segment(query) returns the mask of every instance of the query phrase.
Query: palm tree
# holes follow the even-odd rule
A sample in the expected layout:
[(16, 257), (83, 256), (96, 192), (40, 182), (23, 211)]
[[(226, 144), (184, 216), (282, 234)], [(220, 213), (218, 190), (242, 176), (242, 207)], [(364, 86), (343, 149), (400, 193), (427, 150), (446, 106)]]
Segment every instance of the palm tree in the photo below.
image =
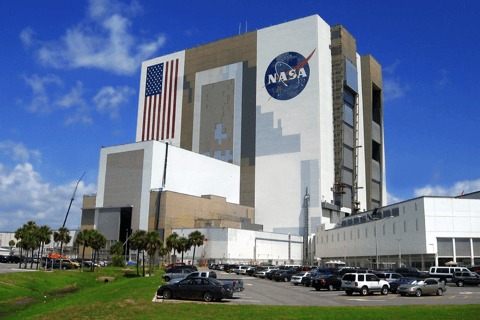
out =
[(81, 272), (83, 272), (84, 266), (84, 260), (85, 248), (90, 246), (89, 240), (90, 241), (91, 230), (94, 230), (92, 229), (84, 229), (77, 234), (77, 238), (75, 240), (74, 245), (79, 247), (81, 246), (83, 247), (82, 251), (82, 255)]
[[(28, 256), (28, 250), (31, 250), (32, 256), (31, 264), (30, 269), (34, 268), (33, 267), (34, 257), (34, 250), (38, 248), (39, 243), (38, 238), (38, 227), (34, 221), (30, 220), (24, 226), (26, 231), (24, 240), (23, 240), (25, 245), (27, 249), (27, 258)], [(27, 268), (27, 263), (26, 266)]]
[[(16, 246), (20, 248), (20, 257), (22, 257), (23, 250), (24, 248), (24, 244), (23, 240), (26, 236), (26, 234), (25, 225), (16, 230), (14, 236), (17, 240)], [(20, 259), (19, 268), (21, 268), (22, 263), (22, 259)], [(26, 264), (26, 259), (25, 262)]]
[(13, 248), (16, 244), (14, 240), (11, 240), (9, 241), (10, 251), (12, 251), (12, 246)]
[[(138, 266), (139, 258), (138, 260), (139, 252), (139, 251), (143, 251), (145, 250), (146, 244), (145, 246), (146, 240), (145, 242), (146, 231), (142, 230), (137, 230), (132, 236), (130, 239), (131, 247), (131, 249), (136, 250), (137, 250), (137, 276), (139, 275)], [(142, 262), (143, 268), (143, 276), (145, 276), (145, 266), (143, 262), (144, 260), (144, 252), (143, 253), (143, 258)]]
[(178, 246), (178, 250), (181, 254), (182, 256), (181, 261), (183, 265), (184, 256), (184, 252), (185, 254), (191, 248), (191, 244), (187, 238), (183, 237), (182, 237), (178, 239), (179, 243)]
[[(40, 260), (43, 255), (44, 249), (45, 244), (49, 244), (50, 242), (51, 236), (53, 232), (52, 231), (49, 226), (43, 225), (45, 226), (41, 226), (38, 231), (38, 237), (41, 244), (41, 252), (39, 260)], [(45, 268), (46, 270), (47, 263), (45, 263)], [(38, 267), (38, 261), (37, 263), (37, 269)]]
[[(174, 232), (169, 236), (167, 237), (166, 242), (166, 246), (169, 250), (171, 253), (172, 249), (174, 251), (174, 255), (176, 258), (176, 253), (178, 250), (179, 243), (178, 234)], [(175, 263), (175, 262), (176, 261), (172, 262)]]
[[(91, 242), (90, 244), (93, 250), (94, 249), (95, 250), (97, 258), (97, 262), (99, 258), (99, 250), (105, 247), (108, 240), (99, 232), (97, 230), (93, 230), (92, 235)], [(92, 262), (92, 269), (93, 267), (94, 266)]]
[(60, 251), (60, 265), (62, 265), (63, 250), (63, 246), (64, 242), (65, 244), (70, 242), (72, 237), (70, 235), (68, 228), (64, 227), (62, 227), (58, 229), (58, 232), (54, 232), (54, 241), (56, 242), (60, 242), (61, 246)]
[(193, 255), (192, 264), (196, 263), (195, 262), (195, 252), (196, 247), (202, 246), (204, 243), (205, 236), (199, 231), (197, 230), (198, 231), (193, 231), (193, 232), (189, 234), (189, 240), (193, 247)]
[(162, 257), (166, 256), (170, 252), (168, 248), (166, 247), (160, 247), (158, 253), (160, 257)]
[(156, 253), (159, 248), (163, 246), (163, 241), (161, 240), (157, 231), (149, 231), (145, 236), (146, 248), (147, 252), (150, 257), (149, 264), (149, 276), (151, 276), (152, 269), (152, 265), (153, 257)]

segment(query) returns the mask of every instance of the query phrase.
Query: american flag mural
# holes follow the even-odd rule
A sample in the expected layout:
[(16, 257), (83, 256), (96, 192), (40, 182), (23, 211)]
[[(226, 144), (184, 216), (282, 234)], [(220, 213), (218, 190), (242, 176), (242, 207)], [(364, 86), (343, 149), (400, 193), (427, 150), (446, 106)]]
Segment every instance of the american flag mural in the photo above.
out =
[(142, 141), (151, 140), (158, 140), (173, 139), (175, 135), (175, 119), (177, 103), (176, 97), (178, 78), (179, 59), (177, 59), (150, 66), (147, 69), (145, 95), (143, 112)]

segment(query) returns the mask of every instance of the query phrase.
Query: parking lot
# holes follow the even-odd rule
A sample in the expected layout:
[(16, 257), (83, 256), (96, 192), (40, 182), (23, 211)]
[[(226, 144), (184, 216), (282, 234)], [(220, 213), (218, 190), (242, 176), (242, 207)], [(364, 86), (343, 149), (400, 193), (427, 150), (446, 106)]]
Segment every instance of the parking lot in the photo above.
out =
[(245, 289), (243, 292), (234, 294), (234, 299), (225, 300), (221, 303), (235, 304), (274, 305), (303, 306), (383, 306), (420, 305), (445, 305), (478, 304), (480, 301), (480, 286), (466, 286), (461, 288), (453, 284), (447, 284), (447, 291), (441, 296), (404, 297), (397, 294), (390, 293), (387, 295), (374, 294), (365, 297), (358, 294), (347, 296), (344, 291), (317, 291), (313, 288), (300, 285), (296, 286), (289, 282), (276, 282), (272, 280), (258, 278), (247, 276), (240, 276), (233, 273), (225, 273), (221, 271), (217, 271), (218, 279), (243, 279)]

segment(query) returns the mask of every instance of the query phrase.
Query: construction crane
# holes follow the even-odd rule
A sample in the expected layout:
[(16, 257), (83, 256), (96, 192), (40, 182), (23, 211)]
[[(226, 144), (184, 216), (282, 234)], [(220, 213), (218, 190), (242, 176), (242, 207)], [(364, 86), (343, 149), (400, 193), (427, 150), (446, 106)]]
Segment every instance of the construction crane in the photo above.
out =
[(62, 228), (65, 227), (66, 221), (71, 207), (72, 203), (74, 200), (75, 194), (78, 187), (78, 185), (85, 174), (87, 172), (84, 172), (80, 179), (77, 181), (76, 186), (73, 193), (68, 209), (66, 215), (65, 219), (63, 223)]

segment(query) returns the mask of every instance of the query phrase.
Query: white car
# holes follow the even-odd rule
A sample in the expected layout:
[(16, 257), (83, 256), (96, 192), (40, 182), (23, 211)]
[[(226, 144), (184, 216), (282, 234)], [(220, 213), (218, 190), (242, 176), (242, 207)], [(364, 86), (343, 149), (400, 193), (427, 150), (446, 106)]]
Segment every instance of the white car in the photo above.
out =
[(298, 273), (298, 274), (291, 277), (291, 283), (295, 285), (304, 284), (305, 284), (307, 279), (311, 274), (310, 272), (300, 272), (302, 273)]
[(236, 269), (234, 269), (234, 271), (237, 275), (242, 274), (246, 274), (246, 270), (251, 267), (249, 266), (240, 266)]
[(359, 292), (360, 294), (365, 296), (372, 292), (379, 292), (383, 295), (387, 295), (390, 287), (389, 283), (383, 279), (379, 279), (376, 275), (368, 273), (348, 273), (343, 276), (341, 290), (345, 291), (347, 295), (352, 295), (353, 292)]

